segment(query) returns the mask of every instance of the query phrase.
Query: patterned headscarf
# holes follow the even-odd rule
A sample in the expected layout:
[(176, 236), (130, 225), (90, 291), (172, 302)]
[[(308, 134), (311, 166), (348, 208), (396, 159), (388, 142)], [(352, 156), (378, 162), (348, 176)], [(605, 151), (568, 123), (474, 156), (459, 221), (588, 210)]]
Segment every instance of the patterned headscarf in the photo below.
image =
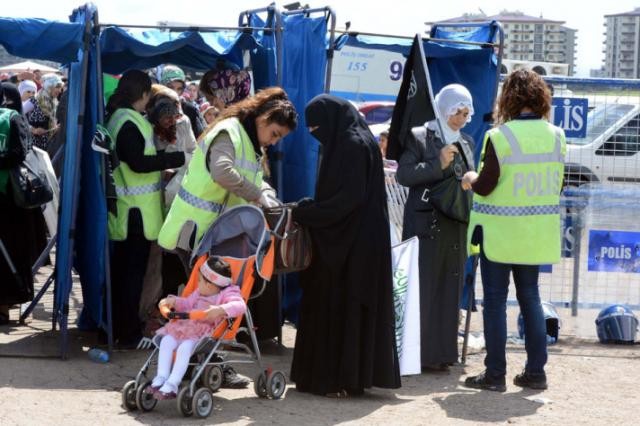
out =
[(248, 72), (244, 70), (235, 71), (230, 69), (224, 70), (210, 70), (204, 75), (200, 82), (200, 90), (208, 99), (213, 98), (217, 98), (223, 102), (226, 107), (249, 96), (251, 88), (251, 79)]

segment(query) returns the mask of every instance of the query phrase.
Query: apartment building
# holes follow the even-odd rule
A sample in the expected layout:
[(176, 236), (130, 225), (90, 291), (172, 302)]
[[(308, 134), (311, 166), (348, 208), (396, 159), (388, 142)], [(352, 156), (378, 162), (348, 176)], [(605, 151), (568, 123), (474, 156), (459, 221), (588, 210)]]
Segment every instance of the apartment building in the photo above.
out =
[(466, 14), (459, 17), (437, 22), (425, 22), (430, 26), (436, 24), (441, 25), (471, 22), (483, 22), (495, 20), (502, 24), (505, 37), (504, 59), (523, 61), (550, 62), (554, 63), (567, 64), (569, 68), (569, 75), (575, 74), (577, 38), (576, 36), (577, 30), (566, 27), (564, 21), (557, 21), (526, 15), (518, 11), (504, 11), (499, 14), (491, 16), (483, 14)]
[(603, 71), (604, 71), (604, 77), (615, 78), (640, 78), (640, 54), (639, 50), (640, 46), (640, 8), (637, 8), (630, 12), (610, 15), (605, 15), (605, 38), (603, 51), (605, 55)]

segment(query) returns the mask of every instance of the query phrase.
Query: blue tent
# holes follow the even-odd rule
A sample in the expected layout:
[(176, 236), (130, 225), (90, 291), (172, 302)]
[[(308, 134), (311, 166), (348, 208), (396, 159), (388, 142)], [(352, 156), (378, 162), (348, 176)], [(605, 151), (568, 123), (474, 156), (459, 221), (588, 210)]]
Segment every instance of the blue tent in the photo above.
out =
[[(467, 87), (473, 96), (475, 114), (470, 122), (465, 128), (465, 132), (473, 136), (476, 143), (476, 161), (480, 153), (482, 137), (490, 125), (490, 119), (497, 92), (499, 77), (499, 61), (493, 43), (499, 30), (499, 24), (494, 21), (485, 23), (464, 25), (475, 27), (473, 31), (464, 32), (448, 31), (435, 25), (431, 32), (431, 40), (424, 40), (424, 49), (434, 94), (447, 84), (458, 83)], [(384, 50), (408, 55), (412, 44), (412, 39), (395, 37), (358, 35), (344, 35), (338, 41), (339, 48), (345, 45), (369, 49)]]
[[(70, 23), (52, 22), (40, 19), (18, 19), (0, 18), (0, 43), (13, 55), (37, 59), (50, 60), (67, 64), (69, 68), (69, 104), (66, 124), (67, 128), (65, 148), (64, 178), (61, 183), (61, 197), (57, 236), (56, 269), (56, 290), (54, 302), (54, 318), (60, 326), (63, 338), (61, 355), (65, 357), (68, 307), (68, 299), (71, 286), (71, 269), (74, 240), (76, 232), (75, 216), (79, 189), (78, 185), (80, 174), (79, 160), (86, 133), (91, 132), (91, 121), (95, 119), (90, 112), (91, 104), (85, 100), (96, 94), (95, 87), (90, 86), (88, 76), (92, 34), (92, 20), (96, 9), (89, 5), (74, 11)], [(94, 169), (93, 174), (99, 171)]]
[[(103, 322), (104, 287), (108, 279), (108, 241), (106, 229), (106, 205), (103, 187), (103, 158), (90, 147), (97, 123), (102, 120), (102, 71), (119, 73), (131, 68), (143, 68), (168, 63), (204, 69), (213, 68), (220, 58), (241, 66), (243, 50), (251, 50), (256, 88), (281, 83), (290, 95), (300, 113), (310, 98), (324, 91), (325, 68), (327, 64), (327, 17), (312, 18), (306, 14), (285, 16), (281, 23), (285, 29), (284, 35), (275, 30), (272, 13), (266, 23), (255, 16), (250, 17), (251, 27), (268, 27), (263, 30), (233, 31), (162, 31), (158, 30), (130, 31), (115, 27), (106, 28), (100, 35), (95, 6), (87, 5), (74, 11), (68, 24), (37, 19), (16, 19), (0, 18), (0, 43), (12, 54), (23, 57), (61, 62), (69, 67), (69, 104), (57, 242), (55, 278), (56, 282), (54, 317), (62, 332), (61, 355), (66, 356), (68, 301), (71, 288), (71, 267), (75, 267), (80, 276), (85, 307), (79, 324), (84, 327), (96, 327)], [(482, 120), (482, 114), (490, 112), (495, 94), (491, 69), (495, 64), (492, 50), (460, 45), (442, 45), (428, 41), (425, 45), (435, 90), (452, 81), (462, 82), (470, 88), (476, 99), (484, 98), (486, 103), (477, 103), (473, 125), (481, 132), (486, 125)], [(318, 153), (316, 143), (305, 131), (301, 113), (300, 130), (287, 138), (273, 157), (282, 164), (276, 177), (284, 200), (293, 200), (313, 194)], [(409, 43), (387, 38), (376, 40), (359, 37), (348, 37), (346, 43), (408, 52)]]

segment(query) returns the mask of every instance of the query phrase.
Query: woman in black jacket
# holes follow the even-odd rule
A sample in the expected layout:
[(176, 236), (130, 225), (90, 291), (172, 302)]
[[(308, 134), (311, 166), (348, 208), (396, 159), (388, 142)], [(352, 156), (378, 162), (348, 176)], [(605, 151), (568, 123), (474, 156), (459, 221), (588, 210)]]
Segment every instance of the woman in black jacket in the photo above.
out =
[(466, 259), (466, 234), (472, 194), (463, 190), (459, 182), (465, 171), (473, 169), (473, 141), (469, 136), (461, 133), (460, 129), (472, 119), (473, 107), (471, 95), (465, 87), (457, 84), (451, 84), (443, 88), (435, 98), (441, 122), (429, 121), (425, 126), (412, 129), (412, 136), (400, 158), (396, 177), (400, 184), (410, 188), (404, 212), (403, 240), (416, 235), (419, 239), (419, 252), (421, 339), (421, 362), (424, 371), (446, 371), (458, 358), (457, 340), (458, 318), (458, 305), (464, 277), (464, 263)]

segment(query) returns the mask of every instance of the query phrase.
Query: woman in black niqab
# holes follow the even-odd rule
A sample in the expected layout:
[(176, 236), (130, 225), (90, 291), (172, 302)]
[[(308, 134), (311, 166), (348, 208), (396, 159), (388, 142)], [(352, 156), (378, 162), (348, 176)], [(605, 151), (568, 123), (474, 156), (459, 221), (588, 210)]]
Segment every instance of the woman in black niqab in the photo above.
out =
[(331, 396), (336, 395), (359, 394), (369, 387), (397, 388), (401, 385), (395, 339), (389, 226), (381, 154), (376, 142), (364, 120), (349, 102), (329, 95), (319, 95), (309, 102), (305, 111), (306, 123), (312, 134), (322, 145), (322, 157), (314, 200), (304, 202), (292, 211), (294, 220), (308, 227), (313, 240), (313, 258), (311, 266), (299, 275), (303, 292), (291, 376), (299, 391)]

